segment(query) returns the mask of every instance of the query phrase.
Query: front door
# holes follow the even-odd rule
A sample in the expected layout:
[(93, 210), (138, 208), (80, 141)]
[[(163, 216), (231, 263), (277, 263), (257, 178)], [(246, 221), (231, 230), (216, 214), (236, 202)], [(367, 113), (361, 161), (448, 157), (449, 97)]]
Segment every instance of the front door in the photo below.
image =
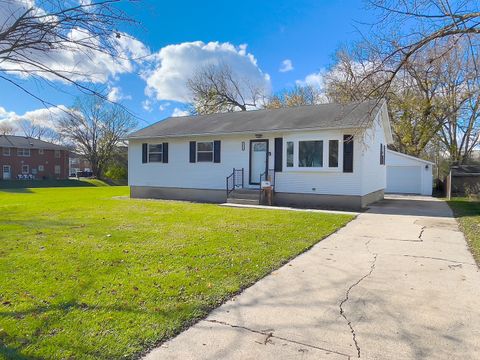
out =
[(267, 171), (268, 167), (268, 140), (250, 140), (250, 164), (249, 179), (249, 183), (253, 185), (260, 185), (260, 176)]
[(11, 179), (11, 166), (9, 165), (3, 165), (3, 179), (5, 180), (7, 180)]

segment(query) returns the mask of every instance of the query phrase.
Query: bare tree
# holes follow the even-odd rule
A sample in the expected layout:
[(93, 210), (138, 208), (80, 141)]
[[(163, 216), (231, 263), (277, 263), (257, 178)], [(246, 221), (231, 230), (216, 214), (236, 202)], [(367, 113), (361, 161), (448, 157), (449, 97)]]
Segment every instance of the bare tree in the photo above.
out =
[(58, 127), (58, 131), (66, 141), (71, 143), (75, 152), (82, 156), (91, 163), (93, 173), (96, 177), (101, 178), (110, 162), (114, 159), (121, 141), (137, 125), (132, 116), (121, 107), (117, 105), (108, 103), (107, 101), (97, 96), (92, 95), (79, 98), (71, 109), (69, 115), (64, 116), (59, 122)]
[(15, 127), (12, 125), (4, 121), (5, 122), (0, 122), (0, 135), (14, 135), (15, 133)]
[(259, 84), (255, 84), (246, 79), (235, 74), (229, 66), (224, 63), (219, 65), (209, 65), (201, 68), (187, 81), (187, 85), (193, 97), (193, 112), (199, 114), (207, 114), (224, 112), (245, 111), (249, 109), (258, 108), (262, 99), (264, 99), (264, 89)]
[(43, 139), (48, 138), (50, 139), (55, 137), (55, 131), (49, 127), (43, 126), (34, 121), (27, 119), (23, 119), (18, 122), (19, 124), (19, 129), (23, 132), (24, 136), (39, 139)]
[(265, 104), (264, 107), (268, 109), (273, 109), (285, 107), (292, 107), (306, 105), (313, 105), (321, 103), (321, 94), (320, 90), (310, 85), (305, 85), (303, 86), (297, 85), (292, 88), (284, 90), (276, 94), (270, 98), (268, 100)]
[(440, 45), (445, 49), (445, 43), (451, 46), (450, 51), (460, 41), (468, 44), (469, 55), (473, 58), (478, 58), (480, 46), (480, 4), (478, 0), (464, 1), (460, 0), (366, 0), (378, 13), (375, 18), (379, 19), (368, 32), (373, 35), (366, 36), (372, 46), (381, 56), (381, 63), (380, 67), (389, 69), (389, 75), (384, 84), (388, 87), (395, 78), (416, 55), (425, 51), (426, 49)]
[(74, 86), (84, 92), (103, 96), (86, 84), (85, 79), (91, 79), (95, 74), (88, 73), (80, 64), (74, 64), (69, 67), (62, 66), (62, 57), (58, 54), (82, 54), (84, 61), (94, 61), (93, 54), (100, 53), (117, 60), (126, 56), (119, 45), (119, 40), (126, 35), (117, 30), (120, 24), (132, 22), (119, 7), (114, 6), (120, 0), (110, 0), (88, 1), (67, 0), (63, 1), (52, 0), (25, 1), (21, 0), (0, 0), (0, 79), (13, 84), (46, 105), (53, 105), (28, 88), (19, 80), (19, 76), (29, 76), (37, 79), (49, 81), (61, 81)]

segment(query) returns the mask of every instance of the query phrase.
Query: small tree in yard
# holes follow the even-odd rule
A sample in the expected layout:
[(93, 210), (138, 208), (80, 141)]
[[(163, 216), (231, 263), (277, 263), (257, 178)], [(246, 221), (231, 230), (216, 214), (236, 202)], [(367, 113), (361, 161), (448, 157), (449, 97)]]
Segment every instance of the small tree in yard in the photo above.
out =
[(114, 158), (117, 152), (120, 141), (136, 126), (136, 122), (128, 112), (118, 105), (112, 104), (100, 97), (96, 96), (86, 96), (77, 99), (74, 106), (69, 110), (68, 114), (61, 119), (58, 124), (59, 132), (66, 142), (71, 142), (76, 152), (83, 156), (90, 162), (94, 176), (98, 178), (102, 178), (108, 166)]

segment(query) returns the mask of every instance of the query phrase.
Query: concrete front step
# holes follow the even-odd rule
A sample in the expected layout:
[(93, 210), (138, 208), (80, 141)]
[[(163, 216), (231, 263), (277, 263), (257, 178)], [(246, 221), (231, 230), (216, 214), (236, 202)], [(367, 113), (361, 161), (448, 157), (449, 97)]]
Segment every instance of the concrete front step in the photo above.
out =
[(257, 199), (253, 199), (237, 198), (233, 198), (229, 197), (227, 200), (227, 203), (235, 204), (250, 205), (259, 205), (259, 200), (257, 195)]
[(238, 193), (234, 191), (235, 192), (231, 192), (228, 196), (228, 198), (237, 199), (243, 199), (258, 200), (260, 195), (259, 192), (245, 193)]

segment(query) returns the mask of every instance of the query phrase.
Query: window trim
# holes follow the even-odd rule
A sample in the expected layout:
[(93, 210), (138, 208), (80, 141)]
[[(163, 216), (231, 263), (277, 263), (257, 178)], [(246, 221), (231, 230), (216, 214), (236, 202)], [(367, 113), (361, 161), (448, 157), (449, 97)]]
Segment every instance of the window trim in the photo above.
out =
[[(196, 144), (196, 162), (209, 163), (213, 163), (214, 161), (214, 141), (197, 141)], [(197, 146), (201, 143), (210, 143), (212, 148), (213, 149), (208, 151), (202, 150), (198, 150), (199, 146)], [(211, 153), (212, 158), (210, 159), (212, 160), (199, 160), (199, 153)]]
[[(57, 175), (61, 175), (61, 166), (59, 165), (54, 165), (54, 174)], [(58, 167), (58, 172), (56, 171), (57, 169)]]
[[(29, 174), (30, 170), (30, 168), (28, 164), (23, 164), (21, 167), (21, 171), (22, 175)], [(27, 170), (25, 173), (24, 168), (25, 166), (27, 169)]]
[[(30, 148), (18, 148), (17, 151), (17, 156), (22, 157), (30, 157), (31, 155), (31, 153)], [(28, 153), (28, 155), (25, 154), (25, 151), (29, 152)], [(20, 152), (21, 150), (21, 154)]]
[[(343, 163), (343, 146), (339, 146), (343, 143), (343, 133), (338, 134), (320, 134), (316, 135), (308, 134), (303, 134), (294, 136), (284, 137), (284, 144), (283, 157), (284, 155), (283, 165), (286, 172), (322, 172), (333, 173), (342, 172), (341, 164)], [(299, 141), (323, 141), (323, 167), (299, 167)], [(329, 152), (328, 145), (330, 140), (337, 140), (339, 145), (338, 152), (338, 167), (329, 167)], [(289, 141), (293, 143), (293, 166), (287, 166), (288, 148), (287, 150)]]
[[(163, 163), (163, 153), (164, 155), (163, 143), (148, 143), (147, 146), (147, 163)], [(150, 161), (150, 154), (157, 155), (161, 154), (161, 159), (158, 161)], [(156, 151), (152, 152), (150, 149), (150, 146), (157, 146), (160, 145), (162, 149), (161, 151)]]
[[(11, 156), (11, 148), (9, 147), (3, 147), (2, 154), (4, 156)], [(8, 153), (5, 151), (8, 150)]]

